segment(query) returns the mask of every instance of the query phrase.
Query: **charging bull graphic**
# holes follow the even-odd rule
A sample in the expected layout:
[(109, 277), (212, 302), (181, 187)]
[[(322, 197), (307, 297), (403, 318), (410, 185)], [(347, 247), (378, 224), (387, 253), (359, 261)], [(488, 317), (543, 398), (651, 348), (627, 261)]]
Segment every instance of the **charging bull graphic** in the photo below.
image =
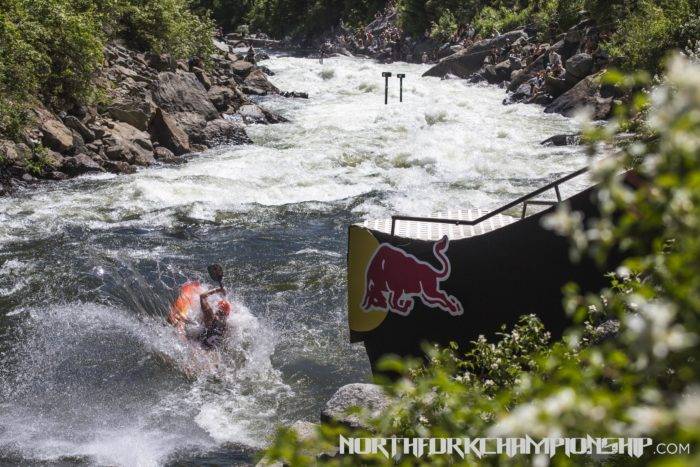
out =
[(443, 310), (454, 316), (463, 315), (463, 307), (460, 301), (441, 290), (441, 282), (449, 278), (451, 267), (449, 259), (445, 254), (450, 242), (446, 236), (433, 245), (433, 254), (442, 266), (440, 270), (397, 247), (384, 243), (379, 246), (369, 262), (365, 276), (365, 292), (361, 307), (366, 311), (374, 310), (391, 311), (405, 317), (412, 311), (416, 298), (420, 298), (426, 306)]

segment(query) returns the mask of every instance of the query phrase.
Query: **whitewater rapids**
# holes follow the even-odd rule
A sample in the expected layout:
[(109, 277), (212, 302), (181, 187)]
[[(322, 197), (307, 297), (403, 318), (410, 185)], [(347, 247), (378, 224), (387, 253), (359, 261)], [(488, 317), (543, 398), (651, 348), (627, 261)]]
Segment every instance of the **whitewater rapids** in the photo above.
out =
[[(340, 385), (369, 379), (369, 370), (362, 347), (348, 345), (345, 317), (345, 276), (346, 228), (351, 222), (397, 214), (426, 215), (445, 208), (492, 208), (587, 164), (580, 148), (543, 148), (538, 142), (554, 134), (578, 131), (577, 122), (525, 105), (503, 106), (504, 90), (453, 80), (420, 78), (426, 66), (405, 64), (382, 65), (361, 59), (333, 58), (324, 61), (278, 56), (264, 63), (276, 73), (270, 80), (282, 90), (309, 92), (310, 100), (268, 97), (261, 104), (291, 119), (291, 123), (247, 128), (255, 144), (216, 148), (181, 165), (149, 168), (130, 176), (94, 175), (23, 191), (0, 202), (0, 463), (67, 462), (116, 465), (160, 465), (188, 460), (247, 464), (280, 423), (317, 419), (320, 408)], [(193, 357), (163, 324), (169, 302), (186, 279), (201, 279), (207, 263), (222, 262), (239, 311), (217, 368), (192, 369)], [(398, 80), (390, 80), (390, 105), (385, 106), (382, 72), (405, 73), (403, 103), (398, 103)], [(565, 186), (564, 196), (582, 187), (584, 180)]]

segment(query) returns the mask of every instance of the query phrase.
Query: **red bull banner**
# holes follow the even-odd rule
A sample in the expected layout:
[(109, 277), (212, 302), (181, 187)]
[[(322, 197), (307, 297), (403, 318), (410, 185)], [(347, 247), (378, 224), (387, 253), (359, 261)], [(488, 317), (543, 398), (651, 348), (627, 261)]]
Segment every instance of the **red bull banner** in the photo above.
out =
[[(348, 264), (348, 320), (351, 342), (363, 341), (373, 364), (382, 354), (421, 355), (421, 343), (428, 342), (444, 344), (454, 341), (463, 346), (483, 335), (492, 336), (503, 328), (513, 326), (523, 314), (537, 314), (554, 337), (561, 334), (568, 322), (562, 303), (562, 288), (569, 282), (575, 281), (586, 291), (596, 291), (606, 284), (605, 273), (610, 267), (600, 267), (587, 259), (577, 263), (570, 260), (568, 240), (542, 226), (542, 219), (549, 210), (481, 235), (458, 239), (443, 238), (432, 241), (398, 237), (357, 225), (349, 227)], [(589, 189), (566, 201), (586, 219), (595, 214), (595, 204), (590, 201), (595, 189)]]

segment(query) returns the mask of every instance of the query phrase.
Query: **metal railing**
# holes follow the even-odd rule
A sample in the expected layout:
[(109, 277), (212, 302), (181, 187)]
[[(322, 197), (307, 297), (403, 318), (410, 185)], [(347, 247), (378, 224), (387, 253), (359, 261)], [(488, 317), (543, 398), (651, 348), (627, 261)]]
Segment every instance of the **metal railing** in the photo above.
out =
[[(522, 203), (523, 207), (521, 215), (521, 219), (525, 217), (526, 211), (528, 205), (554, 205), (562, 201), (559, 185), (587, 172), (589, 168), (582, 168), (550, 183), (492, 211), (476, 219), (470, 220), (452, 219), (428, 217), (421, 217), (397, 215), (392, 215), (391, 230), (391, 235), (395, 235), (395, 226), (397, 221), (414, 221), (445, 224), (474, 226), (482, 222)], [(534, 200), (530, 199), (552, 189), (554, 189), (558, 201)]]

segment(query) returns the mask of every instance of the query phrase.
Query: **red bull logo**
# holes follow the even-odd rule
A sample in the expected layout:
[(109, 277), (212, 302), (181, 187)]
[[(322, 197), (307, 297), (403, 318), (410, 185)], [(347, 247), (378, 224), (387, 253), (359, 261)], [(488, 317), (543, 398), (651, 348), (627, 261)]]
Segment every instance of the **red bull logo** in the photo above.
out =
[(464, 310), (461, 302), (441, 289), (441, 283), (449, 278), (451, 269), (449, 258), (445, 254), (450, 242), (446, 236), (433, 244), (433, 254), (441, 265), (441, 269), (437, 269), (429, 263), (422, 261), (401, 249), (383, 242), (377, 249), (369, 262), (365, 276), (365, 291), (361, 306), (364, 311), (380, 310), (393, 312), (406, 317), (412, 310), (418, 297), (426, 306), (443, 310), (454, 316), (462, 315)]

